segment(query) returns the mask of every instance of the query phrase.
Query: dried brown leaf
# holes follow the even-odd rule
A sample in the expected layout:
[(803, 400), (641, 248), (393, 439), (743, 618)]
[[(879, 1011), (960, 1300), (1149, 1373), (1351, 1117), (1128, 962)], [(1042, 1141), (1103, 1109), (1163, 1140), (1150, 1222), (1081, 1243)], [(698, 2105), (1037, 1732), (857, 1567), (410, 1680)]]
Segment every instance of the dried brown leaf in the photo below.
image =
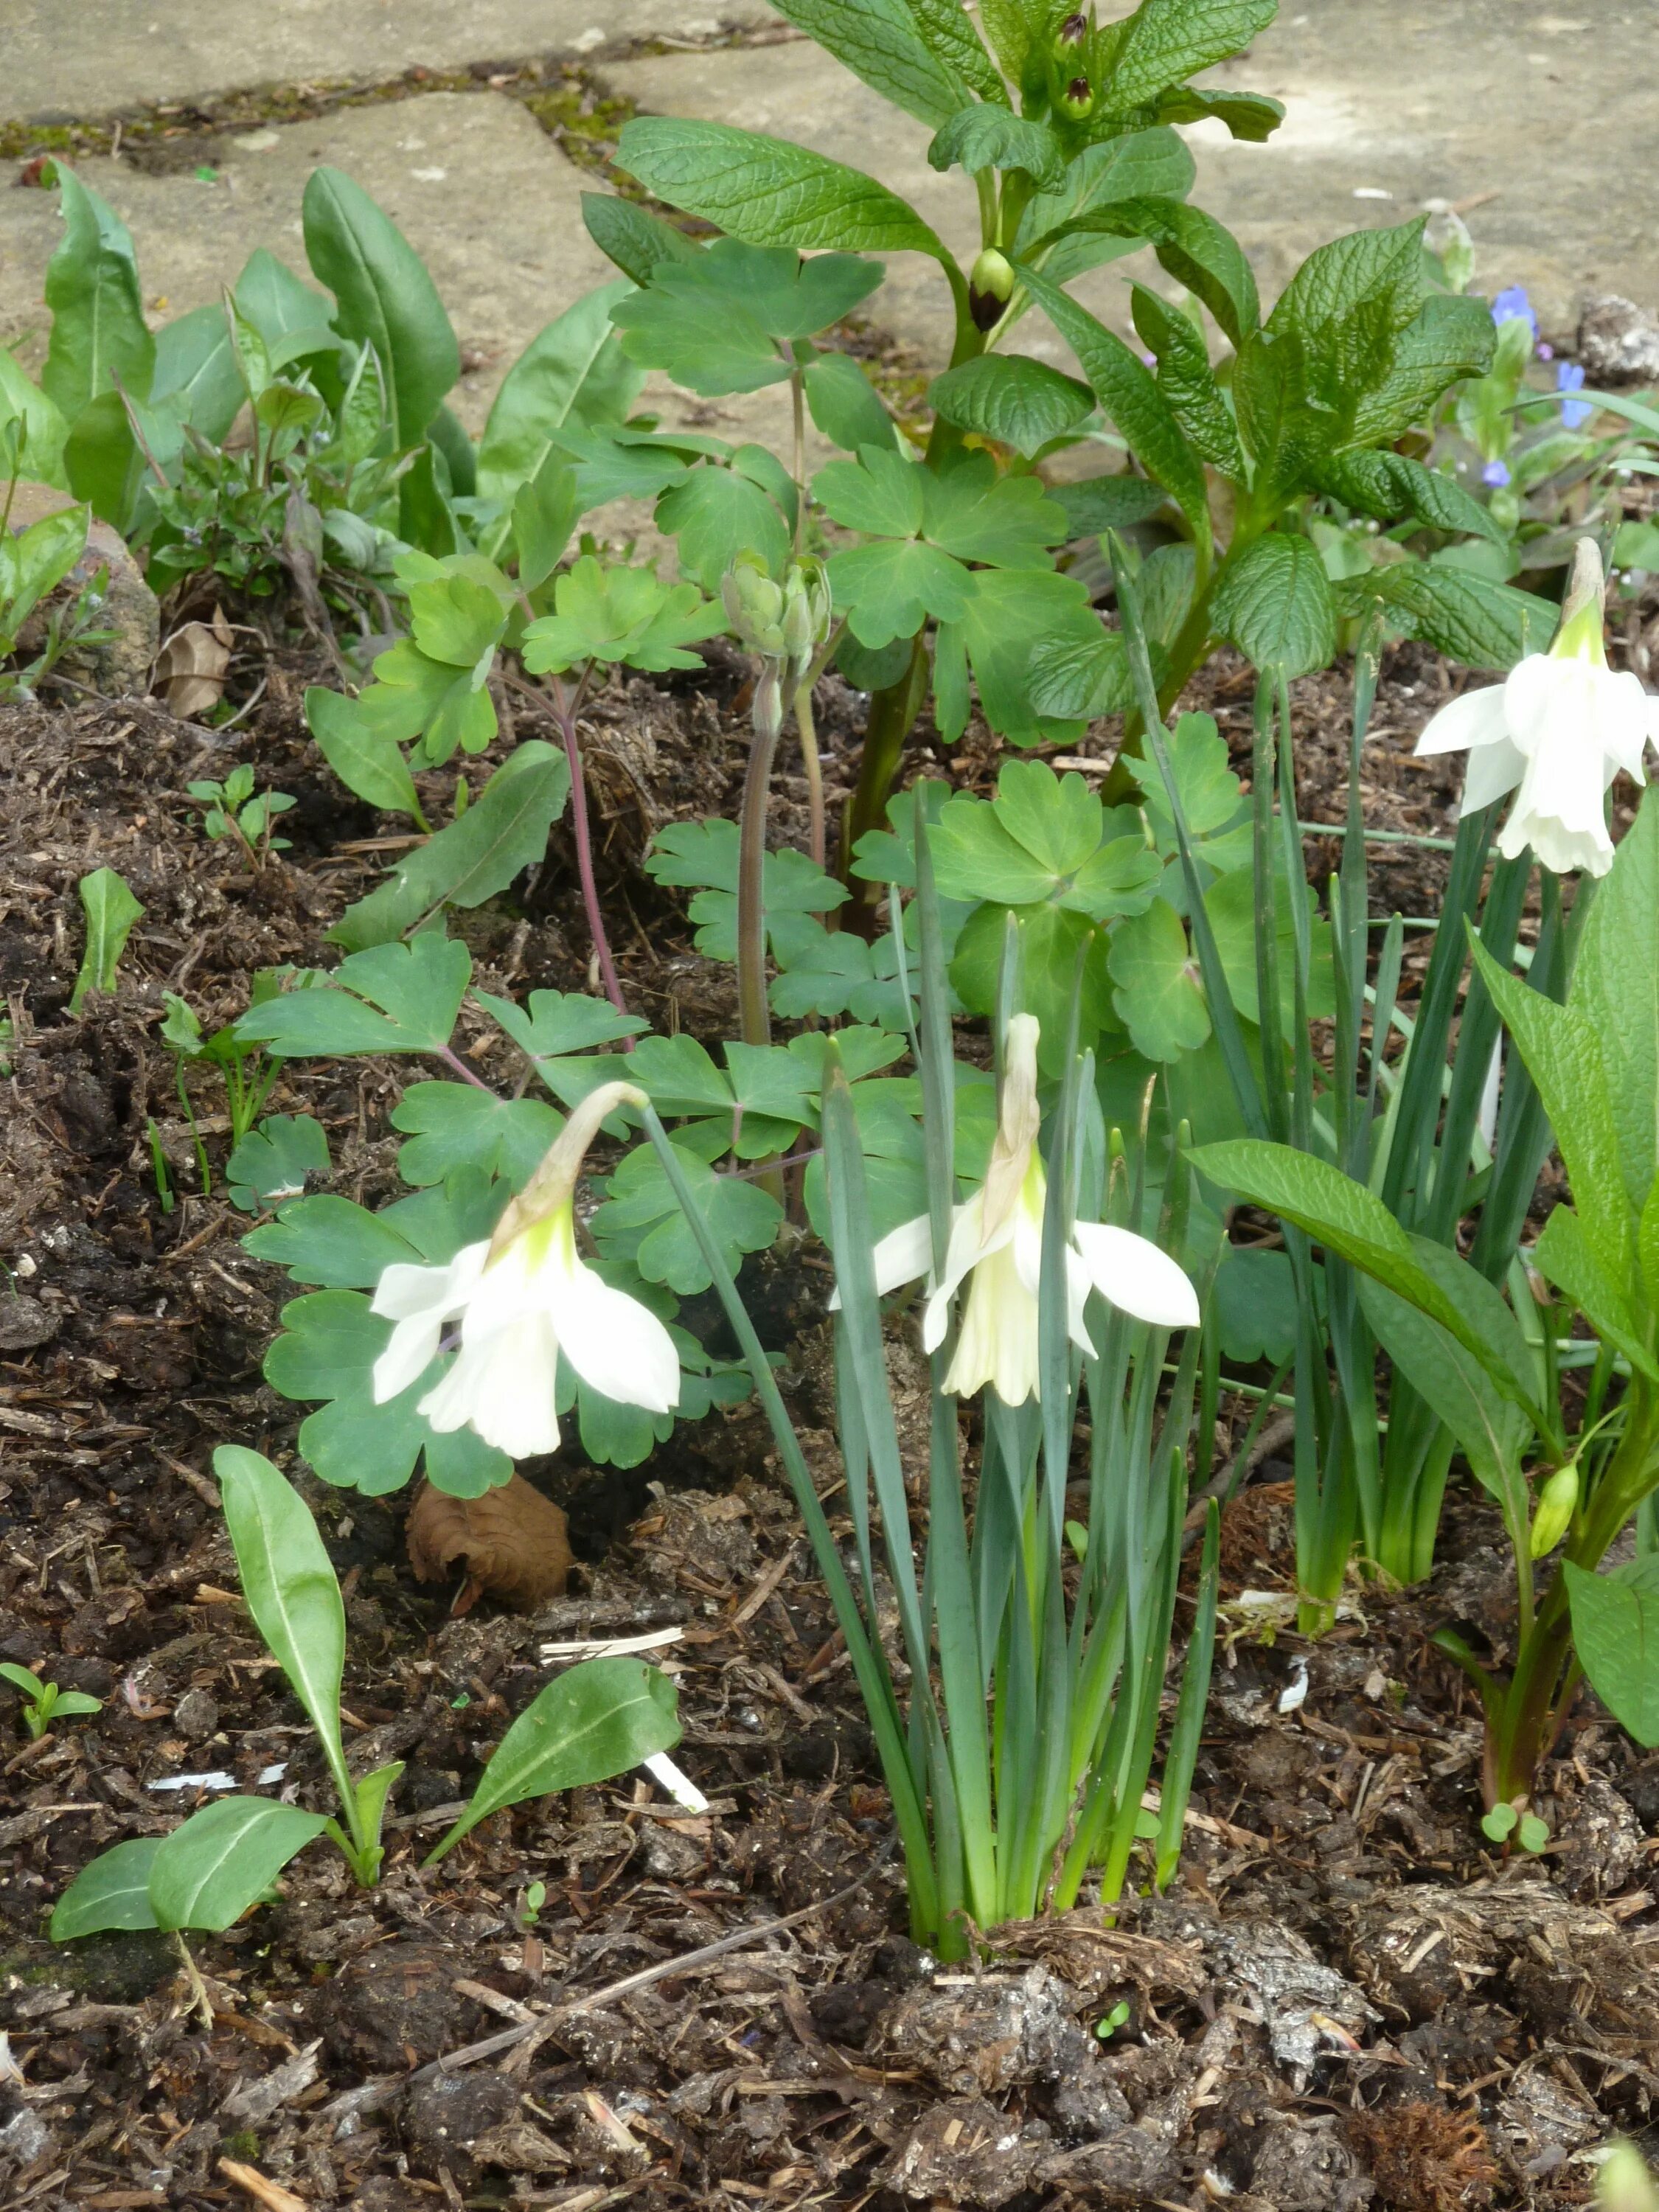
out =
[(410, 1563), (417, 1578), (427, 1582), (448, 1580), (459, 1563), (466, 1576), (452, 1610), (457, 1615), (466, 1613), (483, 1594), (493, 1595), (511, 1609), (527, 1613), (564, 1590), (572, 1561), (566, 1515), (515, 1472), (507, 1483), (471, 1500), (453, 1497), (423, 1482), (415, 1499), (407, 1524), (406, 1540)]
[(216, 606), (210, 623), (192, 620), (170, 635), (156, 659), (155, 681), (171, 713), (180, 720), (196, 719), (210, 711), (222, 699), (231, 657), (233, 633), (222, 611)]

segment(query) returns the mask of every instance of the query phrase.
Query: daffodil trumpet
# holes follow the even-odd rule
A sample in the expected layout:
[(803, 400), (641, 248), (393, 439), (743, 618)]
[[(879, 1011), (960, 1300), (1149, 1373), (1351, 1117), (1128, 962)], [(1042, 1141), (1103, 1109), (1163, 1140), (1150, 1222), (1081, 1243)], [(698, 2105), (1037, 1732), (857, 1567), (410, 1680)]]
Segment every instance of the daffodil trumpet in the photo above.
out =
[[(1018, 1014), (1008, 1023), (997, 1127), (984, 1183), (954, 1210), (943, 1270), (931, 1283), (923, 1316), (923, 1346), (931, 1355), (946, 1340), (952, 1303), (966, 1282), (957, 1341), (945, 1379), (945, 1390), (966, 1397), (989, 1387), (1010, 1407), (1039, 1396), (1039, 1288), (1048, 1179), (1038, 1146), (1041, 1121), (1036, 1092), (1039, 1024), (1030, 1014)], [(1150, 1240), (1126, 1229), (1097, 1222), (1076, 1222), (1065, 1249), (1069, 1339), (1087, 1358), (1095, 1356), (1085, 1316), (1092, 1291), (1133, 1317), (1164, 1328), (1197, 1327), (1200, 1316), (1194, 1288), (1179, 1265)], [(884, 1294), (931, 1273), (931, 1223), (921, 1215), (878, 1241), (873, 1253), (876, 1292)]]
[(1523, 656), (1502, 684), (1465, 693), (1433, 716), (1415, 746), (1419, 757), (1468, 750), (1469, 757), (1461, 813), (1475, 815), (1514, 790), (1516, 795), (1498, 839), (1498, 849), (1506, 859), (1516, 859), (1529, 848), (1553, 873), (1606, 874), (1615, 852), (1607, 821), (1606, 793), (1620, 771), (1642, 783), (1647, 744), (1659, 742), (1659, 705), (1633, 673), (1608, 669), (1603, 638), (1605, 586), (1600, 555), (1593, 539), (1582, 538), (1559, 627), (1548, 652)]
[(558, 1447), (557, 1378), (562, 1360), (589, 1387), (617, 1402), (660, 1413), (673, 1410), (681, 1395), (678, 1355), (664, 1323), (637, 1300), (612, 1287), (580, 1257), (576, 1246), (574, 1196), (586, 1152), (605, 1121), (621, 1106), (643, 1107), (645, 1095), (629, 1084), (611, 1081), (581, 1100), (523, 1190), (509, 1203), (490, 1239), (465, 1246), (445, 1266), (391, 1265), (382, 1273), (370, 1309), (395, 1325), (373, 1370), (375, 1403), (386, 1403), (421, 1379), (439, 1353), (451, 1325), (459, 1323), (459, 1355), (418, 1403), (419, 1411), (441, 1434), (470, 1426), (483, 1440), (517, 1460), (547, 1454)]

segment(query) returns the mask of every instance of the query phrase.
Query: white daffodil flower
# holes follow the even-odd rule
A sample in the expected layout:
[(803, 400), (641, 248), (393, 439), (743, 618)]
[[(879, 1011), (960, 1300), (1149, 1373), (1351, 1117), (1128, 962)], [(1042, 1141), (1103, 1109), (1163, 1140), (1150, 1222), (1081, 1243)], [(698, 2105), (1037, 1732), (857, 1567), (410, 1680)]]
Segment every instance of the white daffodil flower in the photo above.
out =
[[(945, 1338), (951, 1301), (966, 1279), (967, 1291), (945, 1389), (967, 1396), (988, 1385), (1011, 1407), (1038, 1395), (1039, 1294), (1046, 1176), (1037, 1146), (1040, 1121), (1036, 1097), (1038, 1022), (1024, 1013), (1009, 1023), (998, 1126), (984, 1184), (954, 1211), (943, 1276), (931, 1286), (923, 1319), (923, 1346), (931, 1354)], [(1131, 1231), (1103, 1224), (1078, 1222), (1066, 1253), (1070, 1339), (1089, 1356), (1094, 1349), (1083, 1322), (1091, 1290), (1135, 1317), (1164, 1328), (1195, 1327), (1200, 1319), (1196, 1295), (1182, 1269), (1155, 1244)], [(931, 1224), (926, 1216), (897, 1228), (877, 1244), (873, 1254), (877, 1292), (884, 1294), (930, 1273)]]
[(1599, 553), (1592, 540), (1580, 538), (1560, 625), (1547, 653), (1527, 655), (1511, 671), (1504, 684), (1463, 694), (1432, 718), (1414, 749), (1419, 757), (1468, 749), (1469, 755), (1462, 815), (1478, 812), (1518, 786), (1517, 796), (1498, 840), (1501, 854), (1514, 860), (1530, 846), (1542, 865), (1559, 874), (1578, 869), (1599, 877), (1610, 868), (1614, 851), (1606, 819), (1605, 793), (1620, 769), (1642, 783), (1645, 746), (1659, 740), (1659, 702), (1645, 692), (1635, 674), (1609, 670), (1603, 646), (1604, 583)]
[(608, 1285), (577, 1255), (573, 1196), (586, 1152), (604, 1120), (621, 1104), (642, 1104), (642, 1094), (626, 1083), (603, 1085), (578, 1105), (524, 1191), (512, 1200), (491, 1239), (463, 1248), (446, 1267), (392, 1264), (381, 1275), (370, 1309), (396, 1325), (373, 1370), (374, 1402), (382, 1404), (410, 1387), (436, 1357), (446, 1327), (459, 1321), (460, 1355), (417, 1408), (441, 1433), (468, 1427), (515, 1460), (552, 1452), (559, 1443), (555, 1378), (562, 1358), (586, 1383), (613, 1401), (661, 1414), (679, 1402), (678, 1356), (665, 1326), (639, 1302)]

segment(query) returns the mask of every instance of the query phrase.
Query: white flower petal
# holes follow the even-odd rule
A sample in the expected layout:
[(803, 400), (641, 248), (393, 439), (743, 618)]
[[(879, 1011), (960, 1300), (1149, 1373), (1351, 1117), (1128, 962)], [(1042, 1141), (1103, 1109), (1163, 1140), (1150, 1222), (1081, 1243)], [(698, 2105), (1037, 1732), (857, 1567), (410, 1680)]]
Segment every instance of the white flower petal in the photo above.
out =
[(1085, 1316), (1087, 1301), (1093, 1286), (1092, 1279), (1079, 1251), (1073, 1245), (1066, 1248), (1064, 1256), (1066, 1268), (1068, 1302), (1068, 1332), (1072, 1343), (1088, 1358), (1095, 1357), (1095, 1348), (1087, 1331)]
[(518, 1460), (556, 1450), (560, 1437), (554, 1396), (557, 1348), (550, 1322), (543, 1313), (525, 1313), (488, 1335), (466, 1343), (445, 1377), (420, 1403), (419, 1409), (435, 1430), (447, 1433), (470, 1425), (484, 1441)]
[(1176, 1262), (1149, 1240), (1126, 1230), (1104, 1224), (1077, 1223), (1073, 1231), (1076, 1244), (1097, 1288), (1109, 1303), (1146, 1322), (1165, 1328), (1198, 1326), (1200, 1314), (1194, 1288)]
[(927, 1273), (932, 1262), (932, 1232), (930, 1218), (925, 1214), (901, 1225), (877, 1242), (872, 1255), (877, 1293), (883, 1296)]
[(1483, 746), (1500, 741), (1508, 732), (1504, 712), (1504, 690), (1500, 684), (1461, 694), (1431, 718), (1417, 741), (1414, 751), (1419, 757)]
[(423, 1314), (398, 1322), (382, 1353), (375, 1360), (372, 1371), (374, 1403), (385, 1404), (417, 1381), (436, 1355), (442, 1332), (443, 1316)]
[(1595, 743), (1611, 766), (1642, 781), (1643, 757), (1652, 720), (1650, 702), (1634, 673), (1628, 672), (1600, 673), (1593, 694)]
[(959, 1395), (970, 1395), (989, 1385), (1006, 1404), (1014, 1407), (1038, 1393), (1037, 1300), (1021, 1281), (1013, 1253), (1006, 1242), (975, 1267), (969, 1282), (957, 1346), (945, 1388)]
[(1516, 787), (1522, 778), (1527, 763), (1507, 738), (1469, 752), (1459, 818), (1480, 812)]
[(604, 1282), (595, 1272), (578, 1261), (568, 1271), (550, 1266), (540, 1273), (538, 1286), (544, 1311), (550, 1316), (560, 1351), (586, 1382), (615, 1402), (638, 1407), (657, 1414), (670, 1411), (679, 1402), (681, 1367), (673, 1341), (663, 1322), (638, 1301)]

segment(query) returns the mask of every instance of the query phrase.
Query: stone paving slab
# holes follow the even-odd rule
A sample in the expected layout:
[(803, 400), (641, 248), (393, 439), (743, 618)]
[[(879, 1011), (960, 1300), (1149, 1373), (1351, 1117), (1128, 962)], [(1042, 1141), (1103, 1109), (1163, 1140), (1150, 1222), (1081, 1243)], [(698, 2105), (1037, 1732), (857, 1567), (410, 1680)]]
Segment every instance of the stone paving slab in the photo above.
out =
[(659, 34), (690, 40), (776, 20), (764, 0), (0, 0), (0, 120), (88, 120), (149, 102), (178, 101), (257, 85), (398, 75), (413, 64), (443, 70), (541, 55), (573, 59)]
[[(1200, 170), (1194, 198), (1238, 232), (1270, 299), (1310, 247), (1346, 230), (1407, 219), (1432, 198), (1469, 203), (1481, 287), (1526, 283), (1553, 328), (1570, 328), (1581, 290), (1620, 290), (1649, 305), (1659, 301), (1659, 112), (1652, 5), (1602, 0), (1569, 16), (1554, 0), (1291, 0), (1249, 55), (1206, 80), (1267, 92), (1287, 102), (1288, 119), (1267, 146), (1235, 145), (1218, 124), (1187, 131)], [(978, 242), (973, 201), (958, 173), (942, 178), (926, 164), (927, 128), (890, 107), (838, 64), (805, 44), (659, 56), (601, 65), (603, 82), (648, 111), (744, 123), (871, 170), (906, 197), (958, 251)], [(910, 255), (895, 258), (876, 311), (897, 334), (934, 348), (950, 321), (939, 274)], [(1084, 281), (1078, 295), (1126, 330), (1127, 262)], [(1031, 351), (1060, 351), (1034, 330), (1018, 341)]]
[[(204, 150), (220, 180), (205, 184), (188, 173), (151, 176), (119, 160), (86, 160), (76, 173), (113, 206), (135, 236), (145, 307), (153, 326), (219, 295), (254, 248), (263, 246), (304, 274), (301, 198), (310, 171), (325, 161), (346, 171), (389, 212), (427, 263), (457, 331), (466, 370), (450, 403), (471, 431), (480, 430), (500, 379), (538, 330), (581, 293), (617, 273), (586, 234), (578, 200), (596, 181), (573, 164), (517, 100), (483, 90), (475, 94), (435, 94), (212, 142)], [(37, 374), (48, 325), (40, 293), (47, 259), (63, 234), (54, 192), (0, 191), (0, 343), (16, 343), (20, 358)], [(774, 393), (712, 406), (666, 389), (655, 396), (676, 426), (690, 416), (718, 435), (785, 437), (788, 406)]]

